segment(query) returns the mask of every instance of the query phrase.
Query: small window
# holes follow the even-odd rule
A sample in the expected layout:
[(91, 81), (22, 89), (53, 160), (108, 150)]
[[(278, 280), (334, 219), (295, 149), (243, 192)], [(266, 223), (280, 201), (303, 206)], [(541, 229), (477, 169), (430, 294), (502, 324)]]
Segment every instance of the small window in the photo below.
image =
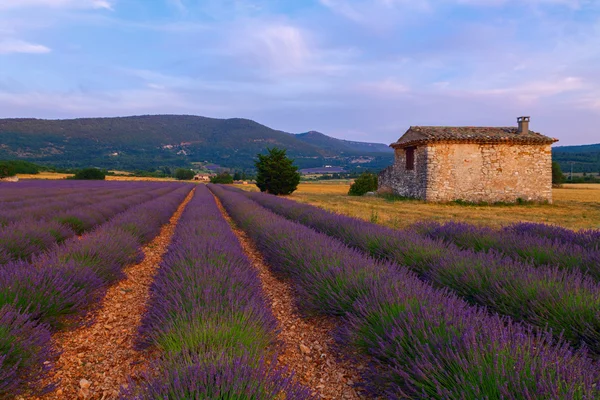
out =
[(405, 149), (406, 161), (406, 170), (414, 170), (414, 161), (415, 161), (414, 157), (414, 153), (415, 147), (408, 147)]

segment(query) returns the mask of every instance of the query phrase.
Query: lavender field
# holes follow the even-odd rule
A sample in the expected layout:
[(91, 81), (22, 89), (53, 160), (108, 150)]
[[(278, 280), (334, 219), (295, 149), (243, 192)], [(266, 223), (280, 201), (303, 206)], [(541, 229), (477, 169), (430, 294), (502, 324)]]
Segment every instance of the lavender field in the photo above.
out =
[[(0, 185), (0, 398), (57, 399), (310, 399), (315, 398), (434, 399), (600, 399), (600, 232), (595, 229), (577, 232), (555, 226), (521, 223), (494, 230), (461, 223), (442, 224), (423, 221), (403, 230), (395, 230), (275, 196), (246, 192), (228, 186), (154, 182), (30, 182)], [(292, 299), (289, 305), (269, 283), (271, 278), (287, 287)], [(304, 322), (290, 326), (290, 315), (298, 315)]]

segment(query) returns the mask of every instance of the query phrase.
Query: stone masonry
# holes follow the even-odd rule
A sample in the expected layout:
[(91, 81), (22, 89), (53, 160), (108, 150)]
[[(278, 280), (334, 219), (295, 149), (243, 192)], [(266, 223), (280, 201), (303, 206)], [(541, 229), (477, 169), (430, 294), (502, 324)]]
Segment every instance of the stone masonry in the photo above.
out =
[[(552, 202), (551, 145), (555, 140), (530, 131), (528, 136), (512, 128), (444, 128), (444, 134), (439, 133), (442, 128), (434, 127), (412, 127), (399, 141), (391, 146), (395, 148), (395, 163), (379, 174), (379, 192), (390, 192), (398, 195), (439, 202), (458, 200), (473, 202), (515, 202), (519, 199), (540, 202)], [(413, 169), (407, 169), (407, 149), (412, 149), (414, 156)], [(482, 138), (475, 134), (485, 129), (486, 135)], [(496, 136), (489, 129), (502, 129)], [(523, 135), (516, 138), (509, 135)]]

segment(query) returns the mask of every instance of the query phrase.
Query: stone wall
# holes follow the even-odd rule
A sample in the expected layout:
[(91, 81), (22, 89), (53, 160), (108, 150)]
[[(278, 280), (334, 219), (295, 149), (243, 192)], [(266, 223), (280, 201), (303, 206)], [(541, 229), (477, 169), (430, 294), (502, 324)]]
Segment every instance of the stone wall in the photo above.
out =
[(391, 192), (400, 196), (420, 198), (424, 199), (426, 195), (427, 172), (427, 147), (423, 146), (415, 147), (414, 156), (414, 170), (406, 170), (406, 157), (404, 149), (395, 149), (395, 163), (381, 172), (378, 177), (378, 193)]
[(496, 144), (433, 144), (428, 146), (428, 181), (425, 199), (432, 201), (449, 201), (459, 199), (472, 202), (515, 202), (518, 198), (529, 201), (552, 201), (551, 154), (550, 145)]
[(472, 202), (515, 202), (518, 198), (529, 201), (552, 202), (551, 154), (550, 145), (494, 144), (471, 144), (439, 143), (416, 147), (415, 152), (415, 169), (407, 171), (405, 167), (405, 149), (396, 149), (396, 163), (382, 172), (379, 177), (380, 192), (389, 191), (399, 195), (418, 198), (430, 201), (443, 201), (462, 200)]

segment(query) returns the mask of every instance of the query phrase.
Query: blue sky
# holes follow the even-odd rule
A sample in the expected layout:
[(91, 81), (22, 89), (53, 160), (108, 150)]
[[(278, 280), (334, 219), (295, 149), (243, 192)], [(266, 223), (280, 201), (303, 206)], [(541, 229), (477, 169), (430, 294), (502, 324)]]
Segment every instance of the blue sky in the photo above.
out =
[(273, 128), (296, 133), (315, 130), (340, 138), (388, 143), (396, 140), (410, 125), (461, 125), (512, 126), (520, 114), (532, 116), (531, 129), (560, 139), (559, 145), (600, 143), (600, 0), (117, 0), (0, 0), (0, 117), (60, 118), (152, 114), (190, 114), (221, 118), (237, 117), (250, 118)]

